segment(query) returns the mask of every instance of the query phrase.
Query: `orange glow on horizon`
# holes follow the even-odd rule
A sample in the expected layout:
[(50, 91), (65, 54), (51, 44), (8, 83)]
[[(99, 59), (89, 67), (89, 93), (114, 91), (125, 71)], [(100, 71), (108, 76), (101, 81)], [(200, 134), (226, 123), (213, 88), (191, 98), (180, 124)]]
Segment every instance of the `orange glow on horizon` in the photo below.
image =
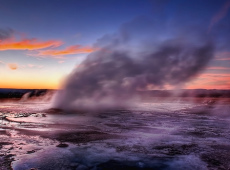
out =
[[(62, 82), (65, 78), (67, 74), (63, 74), (60, 72), (49, 70), (42, 69), (38, 72), (34, 69), (34, 65), (30, 65), (26, 68), (22, 69), (19, 67), (14, 66), (14, 63), (10, 63), (13, 70), (8, 70), (4, 67), (1, 68), (7, 70), (1, 70), (5, 72), (0, 77), (0, 88), (4, 88), (27, 89), (58, 89), (62, 86)], [(203, 73), (198, 76), (184, 85), (183, 84), (174, 86), (168, 85), (167, 84), (160, 88), (161, 90), (166, 89), (164, 90), (183, 89), (229, 89), (230, 91), (230, 74), (228, 73)], [(147, 89), (142, 89), (145, 90), (156, 90), (155, 86), (150, 84)], [(28, 69), (31, 69), (25, 72), (24, 71)], [(6, 66), (10, 67), (9, 64)]]
[(41, 69), (39, 69), (39, 71), (35, 68), (34, 67), (20, 68), (16, 70), (8, 70), (4, 67), (0, 67), (0, 71), (5, 71), (3, 72), (5, 73), (0, 75), (0, 88), (4, 88), (23, 89), (56, 89), (60, 88), (60, 83), (62, 79), (65, 76), (60, 71), (56, 71)]
[(227, 73), (227, 74), (209, 73), (205, 73), (200, 75), (194, 80), (186, 85), (186, 89), (230, 89), (230, 74)]
[(37, 81), (31, 81), (27, 80), (29, 81), (24, 81), (23, 83), (19, 82), (1, 82), (0, 88), (4, 88), (21, 89), (59, 89), (59, 83), (57, 82), (52, 82), (44, 83), (44, 80), (43, 82)]
[(230, 90), (230, 83), (226, 84), (217, 84), (211, 83), (213, 84), (209, 84), (203, 83), (205, 84), (195, 84), (187, 85), (185, 89), (213, 89), (226, 90)]

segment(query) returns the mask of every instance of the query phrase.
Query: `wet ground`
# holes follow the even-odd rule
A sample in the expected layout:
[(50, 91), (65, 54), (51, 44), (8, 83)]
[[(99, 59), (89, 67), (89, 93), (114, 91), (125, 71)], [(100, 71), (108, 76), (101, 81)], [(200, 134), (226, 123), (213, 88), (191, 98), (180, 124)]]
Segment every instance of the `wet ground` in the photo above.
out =
[(191, 99), (180, 98), (176, 99), (156, 99), (150, 102), (144, 102), (128, 109), (100, 111), (74, 111), (66, 113), (59, 110), (51, 109), (48, 103), (32, 102), (1, 102), (0, 107), (0, 170), (11, 169), (18, 170), (37, 169), (44, 170), (107, 169), (175, 169), (179, 170), (186, 169), (196, 170), (215, 169), (230, 169), (230, 103), (229, 99), (216, 100), (217, 99)]

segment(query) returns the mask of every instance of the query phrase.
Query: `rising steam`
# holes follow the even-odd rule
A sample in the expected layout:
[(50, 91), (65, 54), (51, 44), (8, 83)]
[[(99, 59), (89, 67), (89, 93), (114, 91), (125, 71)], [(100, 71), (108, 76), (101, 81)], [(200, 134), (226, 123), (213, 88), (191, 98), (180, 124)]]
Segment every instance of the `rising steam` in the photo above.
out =
[(83, 109), (117, 106), (125, 106), (135, 98), (138, 91), (148, 89), (149, 86), (162, 89), (166, 86), (175, 86), (180, 85), (189, 80), (199, 73), (213, 56), (214, 50), (213, 44), (205, 37), (195, 31), (184, 34), (184, 30), (180, 33), (176, 33), (175, 30), (164, 30), (164, 24), (161, 29), (154, 23), (143, 18), (139, 18), (129, 23), (124, 24), (118, 33), (111, 35), (106, 35), (97, 41), (95, 46), (98, 50), (92, 53), (70, 74), (65, 83), (63, 89), (56, 95), (55, 107), (63, 109), (74, 109), (72, 108)]

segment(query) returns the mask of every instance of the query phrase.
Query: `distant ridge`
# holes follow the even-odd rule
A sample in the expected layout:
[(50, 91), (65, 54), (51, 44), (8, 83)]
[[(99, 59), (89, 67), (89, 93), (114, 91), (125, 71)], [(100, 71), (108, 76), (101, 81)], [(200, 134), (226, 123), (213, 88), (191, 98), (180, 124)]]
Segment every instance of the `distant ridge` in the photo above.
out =
[(0, 99), (9, 99), (13, 98), (17, 99), (22, 98), (23, 95), (27, 93), (31, 93), (29, 95), (29, 97), (40, 96), (44, 95), (49, 91), (51, 90), (45, 89), (4, 89), (0, 88)]
[(197, 97), (201, 98), (206, 97), (213, 97), (217, 98), (221, 97), (226, 98), (230, 98), (230, 90), (226, 90), (212, 89), (181, 89), (179, 90), (159, 90), (143, 91), (139, 92), (140, 96), (149, 97)]
[[(182, 89), (180, 90), (157, 90), (143, 91), (139, 91), (138, 94), (141, 98), (158, 97), (195, 97), (202, 98), (206, 97), (225, 98), (230, 98), (230, 90), (226, 90), (208, 89)], [(24, 94), (29, 93), (29, 96), (27, 97), (36, 97), (45, 95), (48, 92), (52, 91), (54, 92), (58, 90), (42, 89), (6, 89), (0, 88), (0, 99), (12, 99), (10, 98), (20, 99)]]

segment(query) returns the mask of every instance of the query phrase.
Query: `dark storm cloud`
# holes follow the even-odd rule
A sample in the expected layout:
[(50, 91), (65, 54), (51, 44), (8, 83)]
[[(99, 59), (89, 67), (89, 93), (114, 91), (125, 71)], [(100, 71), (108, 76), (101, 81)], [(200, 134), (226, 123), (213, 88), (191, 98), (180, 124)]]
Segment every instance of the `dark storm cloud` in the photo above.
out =
[(121, 106), (127, 104), (135, 97), (138, 90), (143, 90), (147, 89), (149, 85), (156, 88), (163, 88), (168, 85), (175, 86), (182, 84), (197, 75), (213, 56), (214, 52), (214, 46), (208, 38), (204, 36), (198, 36), (202, 33), (194, 31), (184, 34), (185, 29), (178, 34), (175, 30), (167, 31), (163, 29), (164, 24), (160, 25), (142, 17), (123, 25), (118, 33), (110, 35), (106, 35), (99, 39), (95, 45), (99, 50), (90, 54), (81, 64), (78, 68), (74, 70), (65, 83), (64, 88), (56, 98), (56, 107), (63, 108), (92, 108), (116, 106)]
[(0, 40), (2, 40), (7, 39), (11, 37), (13, 33), (13, 30), (9, 28), (5, 29), (0, 28)]

